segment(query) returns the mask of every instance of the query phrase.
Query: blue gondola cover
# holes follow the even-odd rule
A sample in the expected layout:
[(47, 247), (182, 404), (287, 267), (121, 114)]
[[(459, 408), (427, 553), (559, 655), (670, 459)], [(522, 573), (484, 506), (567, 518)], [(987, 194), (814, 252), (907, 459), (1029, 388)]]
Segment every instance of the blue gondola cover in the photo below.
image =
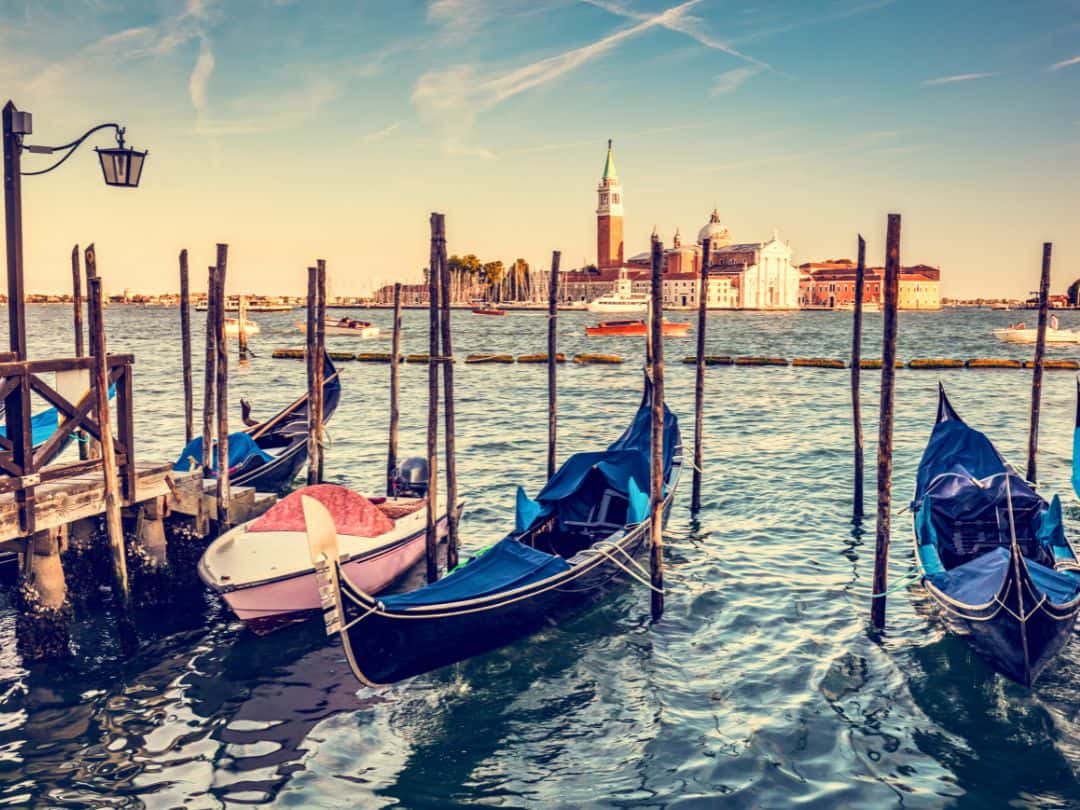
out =
[(570, 569), (568, 563), (560, 557), (539, 551), (507, 537), (481, 555), (436, 582), (414, 591), (384, 597), (382, 601), (387, 610), (397, 610), (426, 605), (445, 603), (486, 596), (526, 585)]
[[(269, 462), (274, 458), (260, 448), (247, 432), (239, 432), (228, 435), (229, 465), (230, 469), (256, 458), (260, 459), (264, 462)], [(179, 458), (174, 464), (173, 469), (179, 471), (187, 471), (201, 463), (203, 444), (203, 439), (200, 435), (186, 445)], [(217, 470), (216, 443), (212, 455), (212, 470)]]

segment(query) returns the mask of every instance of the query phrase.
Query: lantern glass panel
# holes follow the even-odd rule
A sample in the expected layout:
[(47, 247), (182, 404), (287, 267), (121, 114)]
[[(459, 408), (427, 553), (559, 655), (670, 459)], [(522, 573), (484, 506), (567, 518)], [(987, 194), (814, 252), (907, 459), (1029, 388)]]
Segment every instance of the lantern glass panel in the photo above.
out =
[(133, 187), (138, 186), (146, 154), (146, 152), (140, 152), (133, 150), (129, 152), (128, 180), (128, 184)]

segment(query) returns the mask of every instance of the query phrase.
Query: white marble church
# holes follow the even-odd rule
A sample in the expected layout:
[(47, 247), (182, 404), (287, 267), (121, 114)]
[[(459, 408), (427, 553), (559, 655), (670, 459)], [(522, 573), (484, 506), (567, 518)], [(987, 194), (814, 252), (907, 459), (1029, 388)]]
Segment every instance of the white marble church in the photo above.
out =
[(755, 309), (770, 310), (799, 308), (799, 269), (792, 263), (792, 251), (789, 243), (781, 241), (776, 230), (769, 241), (732, 244), (729, 230), (720, 222), (718, 212), (714, 210), (709, 222), (698, 233), (698, 244), (703, 245), (705, 239), (710, 238), (710, 258), (707, 307), (712, 308)]

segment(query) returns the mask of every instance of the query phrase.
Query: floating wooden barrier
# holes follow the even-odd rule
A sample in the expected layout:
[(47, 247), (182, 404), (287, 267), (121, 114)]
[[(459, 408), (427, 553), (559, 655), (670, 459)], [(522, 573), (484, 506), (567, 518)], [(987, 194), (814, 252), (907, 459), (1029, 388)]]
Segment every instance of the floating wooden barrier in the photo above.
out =
[(574, 355), (573, 362), (580, 364), (620, 364), (625, 361), (622, 356), (609, 354), (596, 354), (585, 353)]
[[(272, 353), (273, 359), (304, 359), (306, 356), (306, 350), (293, 348), (277, 348)], [(351, 352), (335, 351), (330, 351), (326, 353), (333, 361), (351, 361), (357, 359), (357, 355)], [(389, 360), (389, 354), (387, 354), (385, 359)]]
[(915, 370), (934, 370), (963, 368), (965, 365), (965, 361), (959, 359), (945, 358), (916, 358), (909, 361), (907, 368)]
[[(549, 355), (545, 353), (541, 354), (535, 354), (521, 355), (517, 357), (517, 363), (527, 363), (538, 364), (547, 363)], [(565, 354), (558, 352), (555, 355), (555, 362), (560, 363), (565, 363), (567, 359)]]
[[(732, 365), (734, 361), (731, 356), (711, 355), (705, 355), (704, 360), (705, 365)], [(687, 356), (683, 358), (683, 364), (696, 364), (697, 360), (697, 356)]]
[(792, 360), (791, 365), (795, 367), (825, 368), (836, 369), (846, 369), (846, 364), (842, 360), (831, 358), (796, 358)]
[[(864, 358), (866, 359), (861, 359), (859, 364), (861, 369), (882, 369), (882, 360), (879, 358)], [(895, 368), (904, 368), (904, 363), (899, 360), (895, 362)]]
[(513, 355), (505, 354), (469, 354), (464, 361), (468, 364), (493, 363), (508, 364), (512, 364), (516, 361)]
[[(1071, 370), (1073, 371), (1080, 370), (1080, 362), (1075, 360), (1061, 359), (1043, 359), (1043, 366), (1044, 370)], [(1023, 369), (1029, 369), (1033, 368), (1033, 362), (1029, 360), (1025, 360), (1022, 364)]]
[[(381, 362), (390, 363), (394, 354), (390, 352), (364, 352), (355, 354), (354, 360), (364, 362)], [(404, 362), (404, 356), (399, 356), (399, 363)]]
[(1019, 360), (1004, 358), (971, 358), (964, 363), (968, 369), (1018, 369), (1022, 368), (1022, 364)]
[(734, 365), (739, 366), (789, 366), (789, 361), (785, 358), (757, 356), (741, 356), (734, 358)]

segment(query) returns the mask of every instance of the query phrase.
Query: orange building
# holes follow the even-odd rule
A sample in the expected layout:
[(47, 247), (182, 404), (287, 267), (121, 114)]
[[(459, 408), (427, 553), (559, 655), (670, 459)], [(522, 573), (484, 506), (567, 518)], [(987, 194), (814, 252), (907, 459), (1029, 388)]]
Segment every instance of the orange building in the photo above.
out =
[[(854, 304), (856, 263), (848, 259), (822, 261), (801, 264), (800, 297), (802, 305), (819, 308), (848, 308)], [(898, 308), (903, 309), (940, 309), (940, 269), (921, 264), (900, 269)], [(865, 269), (863, 302), (880, 305), (882, 301), (882, 282), (884, 270), (880, 266)]]

